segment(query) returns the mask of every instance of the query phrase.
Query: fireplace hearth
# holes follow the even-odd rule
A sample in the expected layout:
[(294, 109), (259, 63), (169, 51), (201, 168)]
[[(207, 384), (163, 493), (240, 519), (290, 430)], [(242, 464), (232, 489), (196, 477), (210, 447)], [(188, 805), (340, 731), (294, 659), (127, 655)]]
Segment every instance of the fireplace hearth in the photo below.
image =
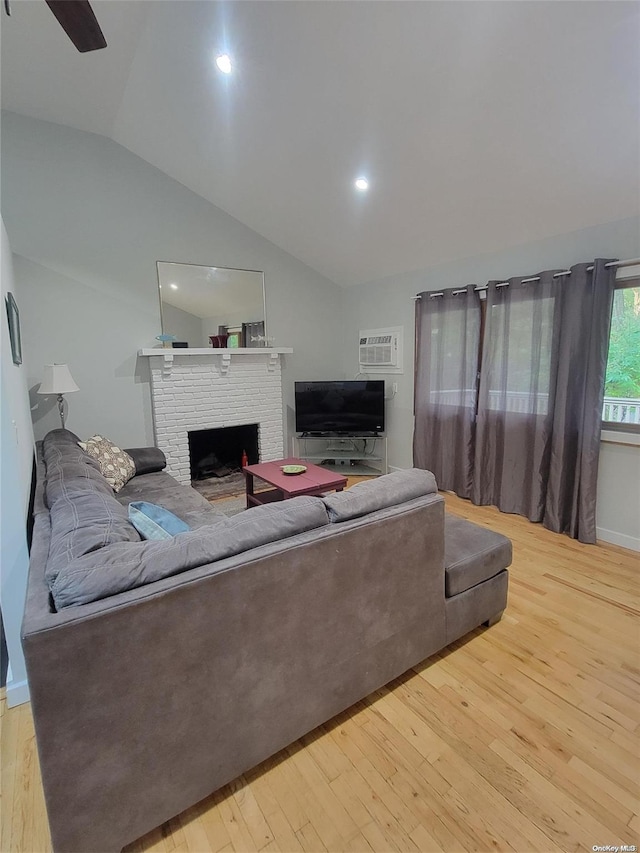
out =
[(224, 477), (238, 470), (236, 466), (224, 464), (214, 453), (210, 453), (199, 461), (194, 467), (192, 479), (198, 480), (211, 477)]

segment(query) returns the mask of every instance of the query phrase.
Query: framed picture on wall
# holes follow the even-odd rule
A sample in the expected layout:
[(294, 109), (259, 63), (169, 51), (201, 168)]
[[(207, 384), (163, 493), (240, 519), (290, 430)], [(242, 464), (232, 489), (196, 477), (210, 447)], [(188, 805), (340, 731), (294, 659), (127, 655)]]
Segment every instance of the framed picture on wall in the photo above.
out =
[(21, 337), (20, 330), (19, 311), (12, 292), (8, 292), (6, 298), (6, 306), (11, 347), (13, 363), (17, 365), (22, 365), (22, 360)]

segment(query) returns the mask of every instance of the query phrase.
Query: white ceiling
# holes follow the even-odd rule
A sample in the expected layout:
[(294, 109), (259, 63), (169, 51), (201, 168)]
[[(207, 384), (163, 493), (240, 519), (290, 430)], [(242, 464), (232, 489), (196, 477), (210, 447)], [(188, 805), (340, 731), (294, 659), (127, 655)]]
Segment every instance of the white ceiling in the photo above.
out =
[[(95, 0), (92, 4), (109, 44), (106, 50), (80, 55), (73, 47), (42, 0), (12, 0), (12, 17), (2, 21), (2, 106), (17, 112), (109, 136), (334, 281), (349, 285), (493, 251), (639, 213), (640, 89), (640, 5), (636, 2), (398, 2), (300, 2), (214, 2), (210, 0)], [(212, 59), (222, 50), (232, 54), (236, 71), (228, 78), (218, 72)], [(357, 194), (351, 182), (363, 173), (371, 179), (368, 194)]]

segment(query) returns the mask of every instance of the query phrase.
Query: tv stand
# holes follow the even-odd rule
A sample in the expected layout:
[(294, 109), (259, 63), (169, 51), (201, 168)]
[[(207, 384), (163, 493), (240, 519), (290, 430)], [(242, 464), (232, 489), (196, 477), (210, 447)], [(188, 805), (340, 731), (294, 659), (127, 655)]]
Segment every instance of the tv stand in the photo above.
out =
[(359, 475), (378, 476), (388, 472), (387, 447), (387, 437), (379, 434), (355, 434), (351, 435), (323, 433), (313, 433), (294, 435), (292, 439), (292, 456), (314, 463), (337, 473), (355, 476)]
[(346, 434), (340, 432), (328, 431), (309, 431), (307, 432), (302, 432), (299, 436), (299, 438), (334, 438), (338, 439), (342, 438), (351, 439), (374, 438), (382, 438), (381, 433), (372, 431)]

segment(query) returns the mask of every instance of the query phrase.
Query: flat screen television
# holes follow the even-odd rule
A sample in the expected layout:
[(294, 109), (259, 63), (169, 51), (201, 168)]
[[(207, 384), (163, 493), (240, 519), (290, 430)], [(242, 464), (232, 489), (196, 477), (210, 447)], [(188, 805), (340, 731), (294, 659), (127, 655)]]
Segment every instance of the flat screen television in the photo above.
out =
[(320, 434), (371, 435), (383, 432), (385, 427), (384, 380), (363, 381), (359, 380), (315, 382), (295, 382), (295, 417), (296, 431), (305, 434)]

